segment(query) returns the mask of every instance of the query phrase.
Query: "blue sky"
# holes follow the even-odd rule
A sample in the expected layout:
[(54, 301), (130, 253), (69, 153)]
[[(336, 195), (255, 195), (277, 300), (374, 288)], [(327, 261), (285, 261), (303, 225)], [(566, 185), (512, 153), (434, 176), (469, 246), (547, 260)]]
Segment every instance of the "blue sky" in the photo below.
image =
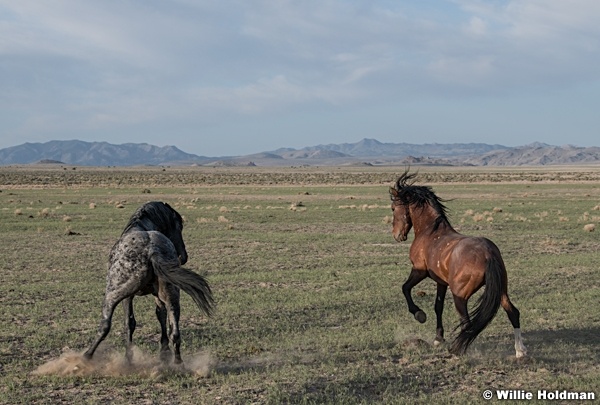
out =
[(516, 146), (538, 141), (556, 145), (600, 146), (600, 2), (596, 0), (422, 0), (418, 1), (338, 0), (301, 1), (89, 0), (0, 0), (0, 148), (31, 142), (75, 139), (116, 143), (148, 143), (161, 146), (174, 145), (190, 153), (209, 156), (240, 155), (286, 147), (300, 147), (373, 138), (386, 142), (431, 143), (478, 142)]

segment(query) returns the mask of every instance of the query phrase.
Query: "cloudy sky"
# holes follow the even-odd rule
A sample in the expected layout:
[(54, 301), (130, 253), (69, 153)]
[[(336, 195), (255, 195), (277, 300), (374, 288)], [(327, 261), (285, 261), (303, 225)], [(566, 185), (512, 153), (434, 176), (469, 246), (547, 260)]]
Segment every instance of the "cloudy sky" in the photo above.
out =
[(174, 145), (187, 152), (207, 156), (240, 155), (286, 147), (300, 147), (373, 138), (383, 142), (433, 143), (478, 142), (516, 146), (538, 141), (557, 145), (600, 146), (600, 0), (297, 0), (161, 0), (46, 0), (0, 0), (0, 149), (28, 142), (75, 139), (116, 143), (148, 143), (160, 146)]

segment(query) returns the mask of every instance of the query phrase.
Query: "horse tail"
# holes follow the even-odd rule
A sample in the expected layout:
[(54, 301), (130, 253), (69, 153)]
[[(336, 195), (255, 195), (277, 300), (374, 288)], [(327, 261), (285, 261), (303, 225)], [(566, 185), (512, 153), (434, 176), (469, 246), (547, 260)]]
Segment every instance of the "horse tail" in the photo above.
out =
[(200, 275), (192, 271), (179, 267), (179, 261), (167, 260), (161, 255), (152, 255), (151, 260), (154, 271), (157, 277), (161, 278), (178, 287), (189, 295), (194, 301), (202, 312), (204, 312), (207, 316), (211, 316), (214, 308), (214, 301), (211, 289), (206, 279)]
[(457, 354), (464, 354), (473, 341), (487, 326), (495, 316), (500, 306), (502, 293), (504, 291), (503, 280), (506, 280), (503, 276), (505, 270), (502, 264), (495, 257), (488, 261), (485, 273), (485, 290), (478, 300), (475, 308), (469, 321), (464, 321), (458, 326), (462, 329), (450, 348), (451, 352)]

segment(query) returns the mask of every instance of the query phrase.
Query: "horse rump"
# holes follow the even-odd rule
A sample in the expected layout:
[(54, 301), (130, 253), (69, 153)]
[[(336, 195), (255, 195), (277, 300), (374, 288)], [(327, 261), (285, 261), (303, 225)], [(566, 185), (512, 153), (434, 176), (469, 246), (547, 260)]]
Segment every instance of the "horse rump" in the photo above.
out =
[(189, 295), (197, 305), (199, 309), (210, 317), (214, 308), (214, 301), (211, 289), (206, 279), (200, 275), (192, 271), (186, 269), (179, 266), (179, 262), (166, 260), (160, 255), (153, 255), (151, 258), (152, 266), (157, 277), (161, 278), (178, 287)]
[(503, 288), (503, 268), (497, 259), (493, 258), (488, 261), (485, 272), (485, 290), (479, 298), (470, 318), (462, 320), (456, 328), (461, 328), (461, 331), (451, 345), (450, 352), (454, 354), (460, 355), (465, 353), (472, 342), (487, 326), (496, 315), (500, 306)]

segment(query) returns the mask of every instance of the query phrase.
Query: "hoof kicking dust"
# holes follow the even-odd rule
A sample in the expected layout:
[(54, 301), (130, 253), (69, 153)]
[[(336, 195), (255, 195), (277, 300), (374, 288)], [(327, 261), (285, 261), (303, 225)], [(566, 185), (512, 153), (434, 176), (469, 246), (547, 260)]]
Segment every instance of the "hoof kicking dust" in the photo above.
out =
[(201, 352), (187, 357), (182, 365), (171, 362), (163, 362), (155, 355), (146, 354), (137, 347), (132, 347), (132, 358), (130, 363), (123, 354), (111, 349), (98, 351), (92, 359), (86, 359), (82, 353), (71, 351), (65, 352), (58, 358), (41, 365), (33, 371), (32, 375), (84, 376), (99, 376), (114, 377), (130, 375), (136, 375), (148, 378), (159, 378), (174, 374), (187, 375), (194, 375), (200, 377), (207, 377), (216, 364), (210, 353)]

